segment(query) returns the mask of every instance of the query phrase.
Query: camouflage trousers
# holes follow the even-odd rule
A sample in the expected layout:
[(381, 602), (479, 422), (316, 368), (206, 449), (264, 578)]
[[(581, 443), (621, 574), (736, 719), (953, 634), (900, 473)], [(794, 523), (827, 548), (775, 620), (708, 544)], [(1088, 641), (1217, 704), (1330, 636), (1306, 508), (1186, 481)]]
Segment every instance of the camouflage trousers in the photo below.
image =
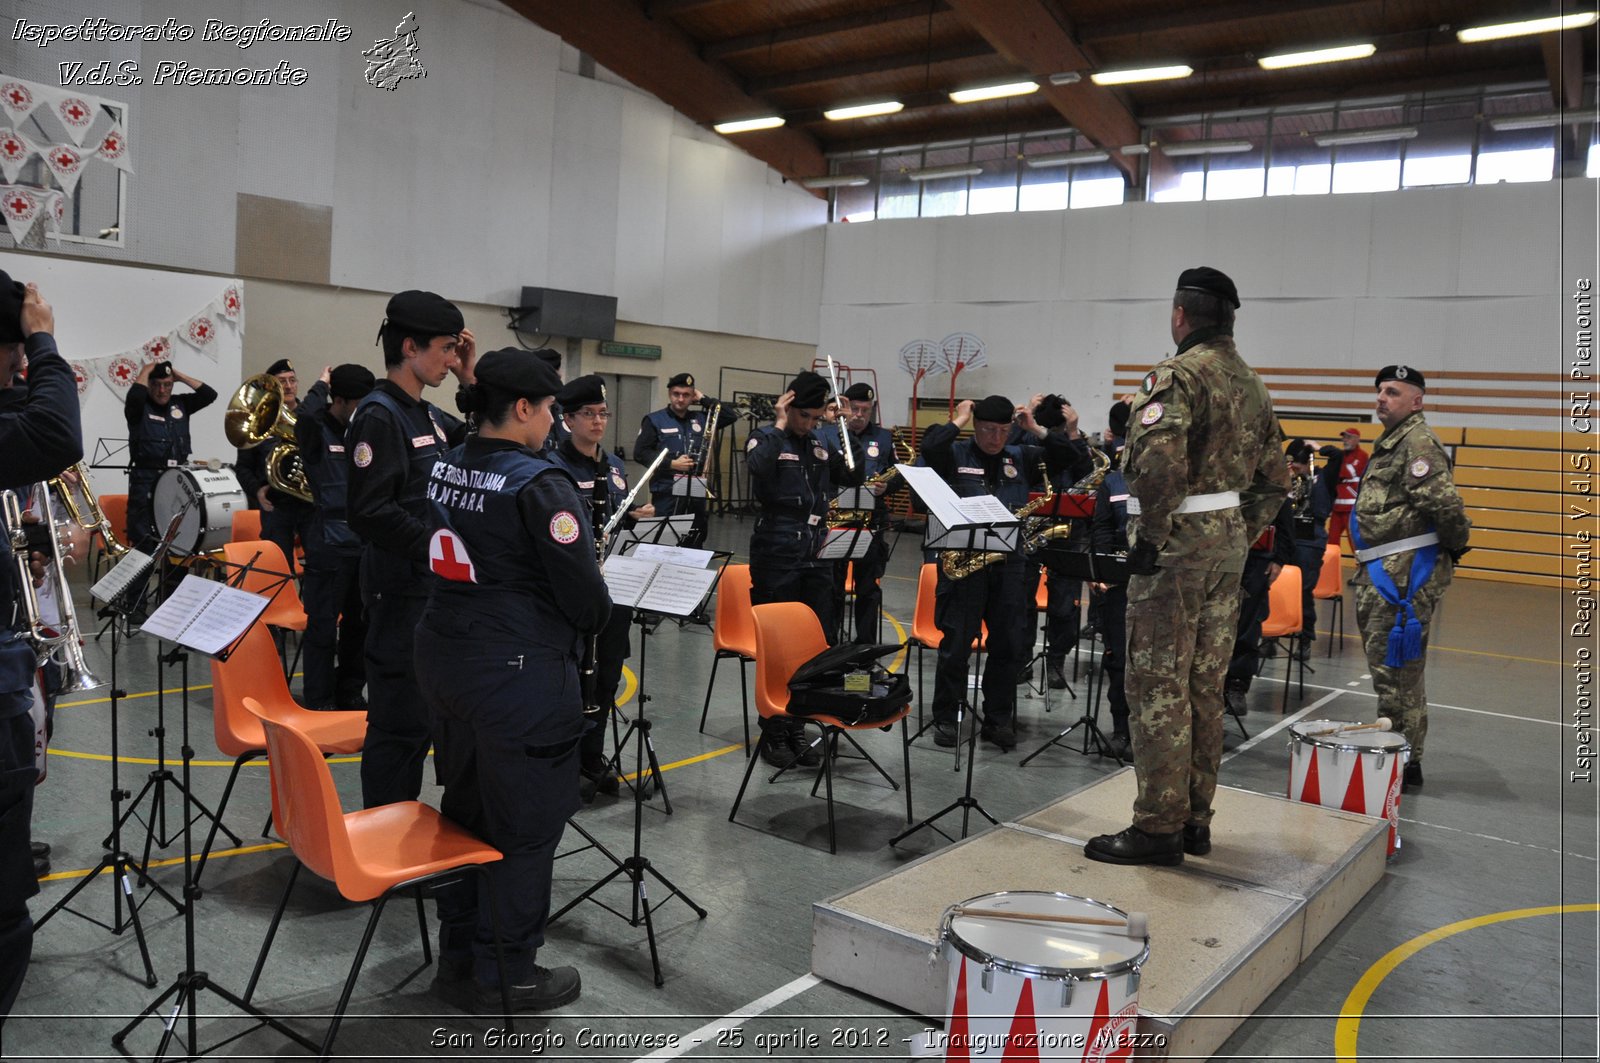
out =
[(1411, 747), (1411, 761), (1421, 761), (1427, 728), (1424, 669), (1432, 619), (1444, 589), (1431, 579), (1419, 588), (1412, 602), (1413, 610), (1422, 626), (1422, 656), (1396, 669), (1385, 665), (1390, 633), (1396, 619), (1396, 609), (1384, 601), (1376, 588), (1366, 582), (1356, 587), (1356, 617), (1378, 701), (1378, 714), (1392, 719), (1395, 730), (1405, 735)]
[(1152, 575), (1131, 577), (1128, 586), (1125, 686), (1138, 791), (1134, 806), (1133, 825), (1149, 833), (1173, 833), (1187, 824), (1209, 825), (1223, 745), (1223, 686), (1235, 637), (1240, 598), (1240, 576), (1236, 570), (1162, 568)]

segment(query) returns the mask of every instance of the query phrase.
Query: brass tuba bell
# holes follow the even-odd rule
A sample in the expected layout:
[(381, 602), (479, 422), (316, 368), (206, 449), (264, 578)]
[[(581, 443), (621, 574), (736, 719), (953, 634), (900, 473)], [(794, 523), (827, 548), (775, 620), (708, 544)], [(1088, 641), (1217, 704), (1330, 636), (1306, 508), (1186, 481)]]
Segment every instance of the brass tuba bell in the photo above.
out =
[(296, 416), (284, 406), (282, 386), (275, 376), (259, 374), (244, 381), (231, 399), (224, 420), (225, 431), (230, 443), (240, 450), (257, 447), (275, 438), (279, 443), (268, 456), (266, 470), (269, 482), (273, 488), (307, 502), (313, 499), (300, 457), (295, 435)]

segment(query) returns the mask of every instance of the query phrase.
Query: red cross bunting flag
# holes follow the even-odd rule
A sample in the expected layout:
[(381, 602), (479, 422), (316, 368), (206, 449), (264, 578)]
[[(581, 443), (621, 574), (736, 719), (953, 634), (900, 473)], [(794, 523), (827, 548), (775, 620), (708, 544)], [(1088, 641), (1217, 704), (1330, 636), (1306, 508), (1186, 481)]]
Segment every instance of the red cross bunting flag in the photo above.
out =
[(120, 123), (116, 123), (99, 141), (93, 154), (111, 163), (124, 172), (133, 173), (127, 133)]
[(429, 544), (429, 568), (438, 576), (451, 581), (477, 583), (475, 568), (461, 539), (450, 529), (439, 529), (433, 534)]
[(192, 317), (177, 333), (178, 337), (190, 346), (213, 360), (217, 360), (216, 348), (217, 334), (217, 325), (208, 309)]
[(7, 183), (15, 182), (23, 166), (37, 151), (36, 146), (25, 136), (10, 128), (0, 126), (0, 172)]
[(13, 123), (19, 124), (26, 119), (41, 102), (42, 97), (36, 90), (42, 87), (34, 83), (15, 78), (0, 79), (0, 108), (9, 116)]
[(42, 152), (42, 159), (68, 197), (73, 195), (87, 157), (85, 153), (72, 145), (60, 144), (51, 146)]
[(50, 230), (57, 230), (63, 213), (64, 197), (60, 191), (21, 185), (6, 184), (0, 186), (0, 210), (14, 241), (20, 244), (36, 223), (42, 222)]

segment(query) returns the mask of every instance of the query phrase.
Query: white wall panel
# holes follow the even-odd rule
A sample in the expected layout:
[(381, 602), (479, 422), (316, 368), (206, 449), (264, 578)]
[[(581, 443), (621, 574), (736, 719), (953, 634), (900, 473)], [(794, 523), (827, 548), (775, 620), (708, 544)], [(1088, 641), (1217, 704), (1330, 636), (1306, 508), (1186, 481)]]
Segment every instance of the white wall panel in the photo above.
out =
[(721, 245), (716, 257), (719, 317), (723, 330), (752, 336), (759, 332), (761, 319), (762, 249), (768, 237), (766, 209), (765, 166), (753, 159), (739, 158), (721, 153), (725, 171), (724, 192), (719, 205), (721, 216), (719, 227)]
[[(1462, 255), (1463, 205), (1466, 189), (1411, 189), (1373, 196), (1372, 229), (1374, 236), (1370, 258), (1370, 291), (1394, 297), (1450, 297), (1458, 293), (1459, 277), (1456, 266)], [(1410, 234), (1410, 239), (1390, 239), (1387, 234)]]
[(666, 232), (671, 110), (662, 103), (638, 94), (624, 94), (621, 115), (619, 185), (617, 209), (617, 283), (619, 317), (631, 321), (654, 322), (664, 321)]
[(615, 295), (619, 192), (622, 152), (620, 137), (622, 98), (613, 88), (583, 77), (562, 77), (555, 97), (554, 138), (550, 151), (552, 179), (549, 207), (550, 237), (544, 275), (549, 287)]
[(670, 146), (667, 188), (665, 263), (663, 289), (665, 298), (664, 323), (683, 328), (715, 330), (718, 315), (722, 214), (725, 172), (719, 148), (676, 136)]
[(1036, 258), (1037, 270), (1042, 278), (1057, 271), (1059, 281), (1051, 297), (1073, 300), (1126, 298), (1129, 290), (1127, 281), (1131, 257), (1131, 235), (1127, 219), (1122, 216), (1127, 208), (1097, 208), (1060, 212), (1058, 225), (1047, 224), (1043, 213), (1022, 214), (1034, 224), (1041, 235), (1048, 235), (1058, 241), (1059, 261), (1047, 251)]
[(869, 223), (884, 229), (881, 239), (874, 244), (871, 275), (866, 284), (867, 301), (882, 303), (927, 300), (933, 291), (937, 272), (936, 258), (940, 247), (940, 233), (947, 223), (947, 218), (931, 222), (918, 219), (907, 219)]
[[(1280, 278), (1282, 295), (1290, 297), (1360, 296), (1368, 291), (1370, 262), (1373, 255), (1372, 195), (1304, 196), (1286, 210), (1277, 254), (1265, 262)], [(1237, 211), (1245, 203), (1226, 204)]]
[(1464, 205), (1460, 256), (1459, 291), (1463, 296), (1549, 293), (1559, 288), (1560, 267), (1558, 241), (1564, 225), (1562, 182), (1525, 183), (1478, 187)]

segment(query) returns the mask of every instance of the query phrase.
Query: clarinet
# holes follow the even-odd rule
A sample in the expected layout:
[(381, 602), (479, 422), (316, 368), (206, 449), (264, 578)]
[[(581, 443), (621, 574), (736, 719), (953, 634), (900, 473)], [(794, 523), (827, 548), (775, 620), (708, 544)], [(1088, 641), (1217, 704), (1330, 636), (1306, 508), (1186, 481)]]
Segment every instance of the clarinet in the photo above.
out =
[[(608, 525), (607, 516), (610, 467), (603, 447), (598, 447), (594, 486), (591, 496), (591, 529), (594, 541), (597, 565), (603, 568)], [(598, 631), (586, 638), (583, 658), (580, 667), (580, 680), (584, 716), (597, 720), (603, 717), (606, 708), (598, 704), (597, 693)]]

